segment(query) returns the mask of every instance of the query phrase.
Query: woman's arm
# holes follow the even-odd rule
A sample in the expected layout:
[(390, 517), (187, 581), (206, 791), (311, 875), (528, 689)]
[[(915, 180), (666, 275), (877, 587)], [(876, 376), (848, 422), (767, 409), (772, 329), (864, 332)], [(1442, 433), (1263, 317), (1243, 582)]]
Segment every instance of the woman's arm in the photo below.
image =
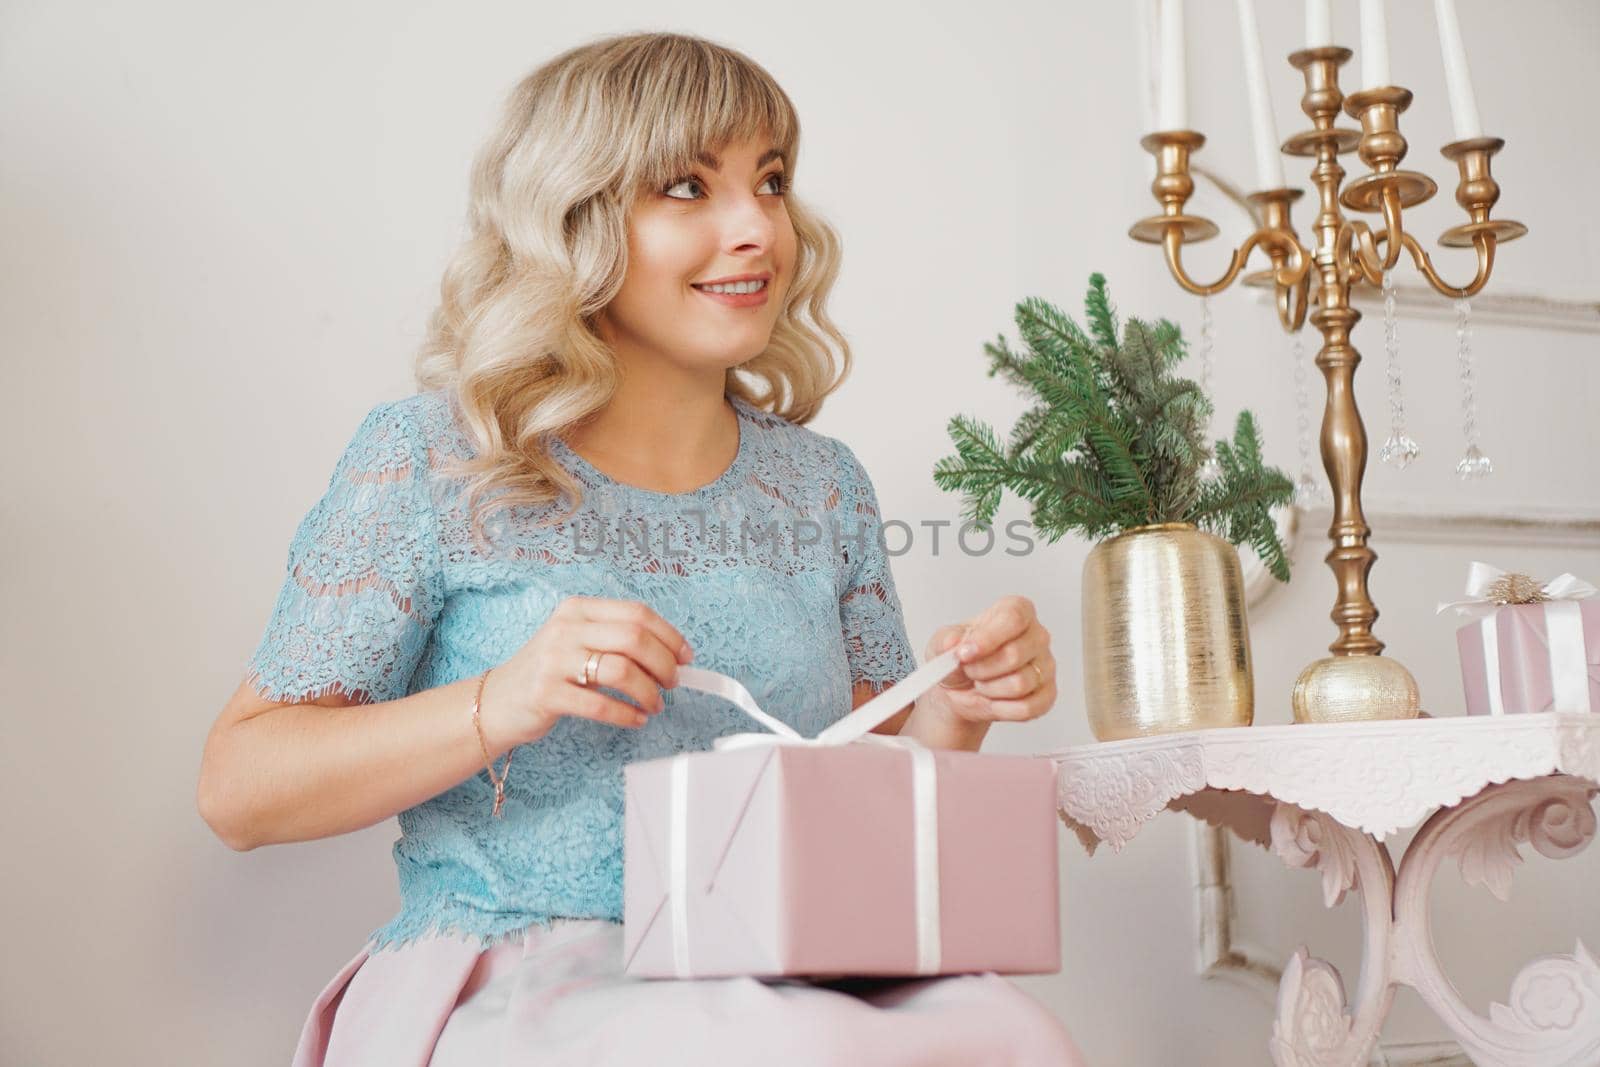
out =
[[(484, 755), (469, 714), (478, 676), (392, 700), (361, 704), (337, 694), (304, 703), (275, 703), (264, 700), (244, 682), (216, 720), (205, 742), (196, 803), (203, 819), (228, 847), (244, 852), (262, 845), (323, 838), (371, 826), (449, 789), (484, 768)], [(494, 672), (485, 686), (480, 715), (490, 755), (497, 761), (513, 744), (499, 711), (507, 703), (493, 698), (499, 673)]]
[[(277, 603), (242, 683), (214, 723), (204, 747), (196, 799), (201, 815), (226, 844), (243, 851), (264, 844), (324, 837), (369, 826), (457, 784), (482, 765), (483, 756), (469, 716), (475, 680), (407, 696), (407, 683), (418, 665), (444, 598), (441, 551), (428, 467), (428, 446), (411, 400), (373, 406), (345, 448), (323, 494), (295, 530)], [(485, 693), (485, 733), (498, 728)]]

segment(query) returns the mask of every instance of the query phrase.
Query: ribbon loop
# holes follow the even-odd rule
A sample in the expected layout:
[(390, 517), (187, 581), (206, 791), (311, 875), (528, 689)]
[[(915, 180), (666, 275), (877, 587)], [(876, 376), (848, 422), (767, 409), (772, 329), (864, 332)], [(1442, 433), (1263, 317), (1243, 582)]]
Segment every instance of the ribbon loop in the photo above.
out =
[[(874, 735), (870, 732), (959, 666), (959, 660), (953, 648), (935, 657), (824, 730), (815, 738), (805, 738), (792, 727), (761, 709), (747, 689), (735, 679), (715, 671), (687, 666), (679, 668), (679, 685), (713, 694), (729, 701), (771, 732), (731, 735), (716, 739), (712, 744), (718, 751), (766, 744), (841, 745), (860, 740), (878, 741), (894, 735)], [(917, 744), (913, 738), (898, 738), (898, 744)]]

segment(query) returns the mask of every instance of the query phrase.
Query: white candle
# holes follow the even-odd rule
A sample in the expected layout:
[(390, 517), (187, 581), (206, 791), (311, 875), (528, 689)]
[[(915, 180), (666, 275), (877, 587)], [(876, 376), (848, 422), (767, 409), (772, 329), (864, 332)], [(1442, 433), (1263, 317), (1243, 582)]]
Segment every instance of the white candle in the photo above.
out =
[(1384, 6), (1385, 0), (1361, 0), (1360, 8), (1362, 89), (1371, 89), (1390, 86), (1391, 82), (1386, 14)]
[(1305, 11), (1305, 24), (1306, 48), (1312, 48), (1327, 46), (1332, 44), (1331, 14), (1329, 0), (1306, 0)]
[(1456, 15), (1454, 0), (1435, 0), (1434, 5), (1450, 101), (1455, 141), (1483, 136), (1459, 26)]
[(1185, 51), (1183, 0), (1160, 0), (1161, 49), (1158, 123), (1162, 131), (1187, 129), (1187, 83)]
[(1254, 0), (1237, 0), (1237, 11), (1246, 79), (1255, 151), (1258, 189), (1284, 188), (1286, 184), (1264, 64), (1263, 53)]

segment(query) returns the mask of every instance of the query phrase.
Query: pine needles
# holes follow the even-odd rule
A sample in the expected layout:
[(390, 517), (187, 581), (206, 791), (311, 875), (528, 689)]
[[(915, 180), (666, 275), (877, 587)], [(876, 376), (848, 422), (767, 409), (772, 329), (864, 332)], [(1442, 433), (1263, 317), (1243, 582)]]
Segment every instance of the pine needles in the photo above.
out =
[(1204, 436), (1213, 407), (1196, 382), (1173, 374), (1187, 350), (1177, 326), (1164, 319), (1151, 324), (1133, 317), (1120, 327), (1102, 275), (1092, 274), (1085, 302), (1085, 328), (1041, 298), (1026, 298), (1016, 306), (1015, 321), (1025, 350), (1015, 351), (1002, 335), (984, 346), (990, 378), (999, 374), (1036, 399), (1003, 442), (987, 424), (965, 415), (954, 415), (947, 426), (957, 452), (936, 462), (933, 479), (940, 488), (964, 493), (963, 516), (987, 529), (1007, 488), (1032, 503), (1032, 522), (1051, 544), (1073, 531), (1095, 541), (1151, 523), (1187, 522), (1255, 550), (1277, 579), (1288, 581), (1288, 563), (1271, 517), (1271, 508), (1289, 501), (1293, 485), (1282, 471), (1264, 465), (1255, 421), (1247, 410), (1239, 414), (1233, 440), (1215, 442), (1215, 475), (1203, 473), (1213, 453)]

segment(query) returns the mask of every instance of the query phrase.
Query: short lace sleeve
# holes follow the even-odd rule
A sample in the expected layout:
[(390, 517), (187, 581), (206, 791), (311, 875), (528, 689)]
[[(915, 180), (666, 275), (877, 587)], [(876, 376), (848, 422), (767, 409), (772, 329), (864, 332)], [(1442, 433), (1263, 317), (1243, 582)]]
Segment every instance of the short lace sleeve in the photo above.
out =
[(248, 681), (263, 698), (279, 702), (307, 701), (335, 691), (363, 704), (404, 697), (442, 603), (441, 555), (428, 479), (427, 449), (406, 411), (392, 402), (372, 408), (341, 455), (325, 493), (299, 524), (289, 550), (286, 576), (264, 635), (248, 665)]
[(878, 691), (910, 674), (918, 665), (907, 634), (902, 610), (883, 543), (879, 506), (872, 482), (850, 447), (835, 439), (841, 458), (839, 517), (839, 539), (845, 562), (839, 607), (851, 685), (865, 681)]

